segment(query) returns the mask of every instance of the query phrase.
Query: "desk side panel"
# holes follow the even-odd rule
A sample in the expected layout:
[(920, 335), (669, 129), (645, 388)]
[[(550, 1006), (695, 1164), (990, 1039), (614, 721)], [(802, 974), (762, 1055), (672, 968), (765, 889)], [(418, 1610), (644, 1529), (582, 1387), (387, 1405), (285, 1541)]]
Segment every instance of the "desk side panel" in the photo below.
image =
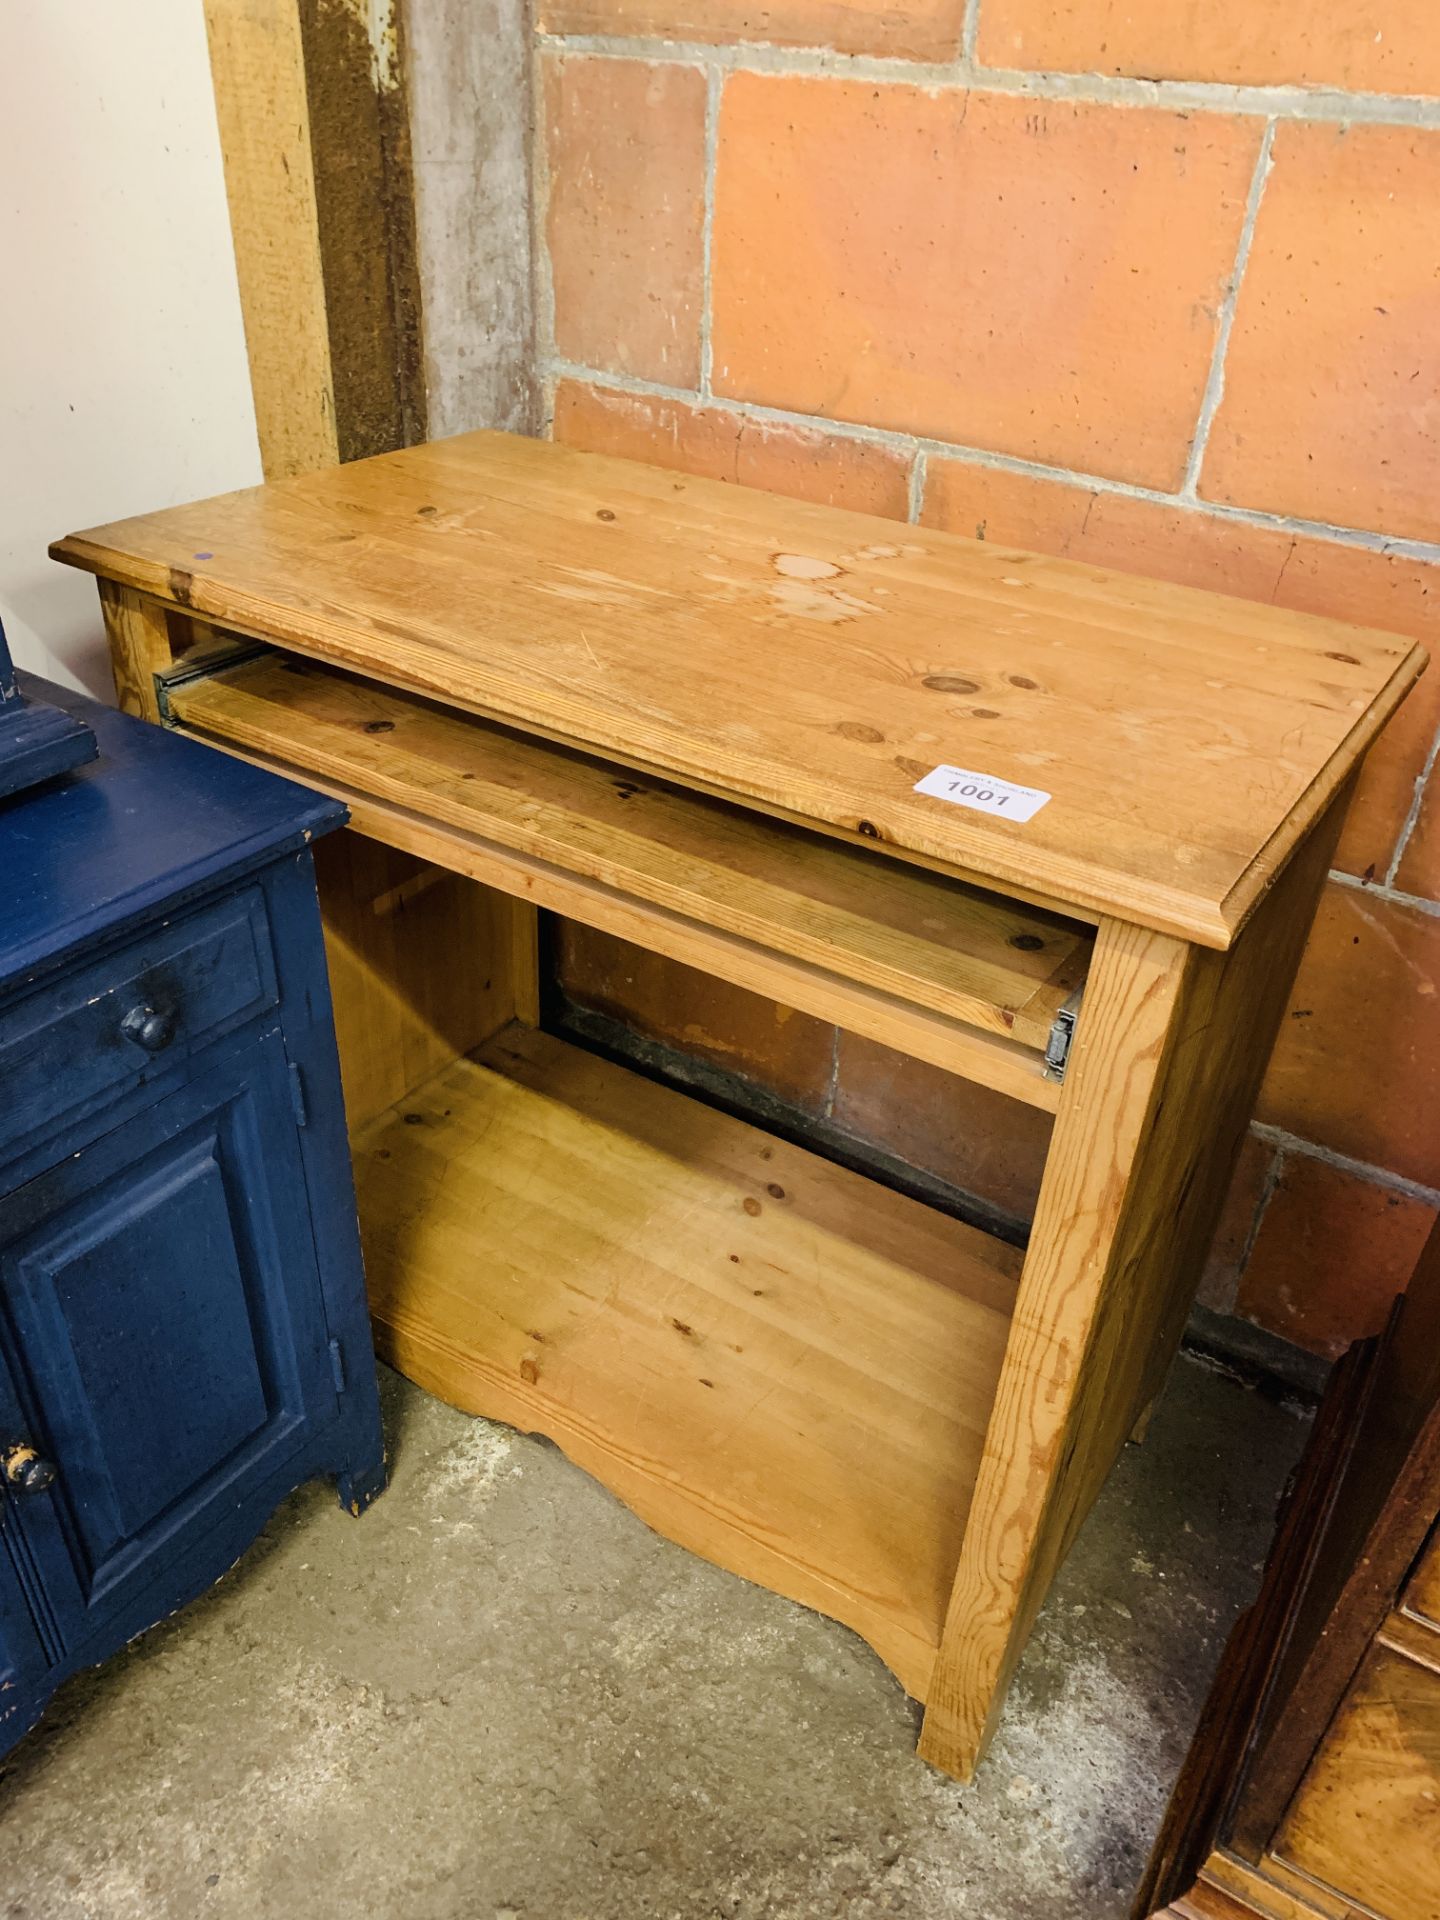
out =
[(481, 886), (429, 861), (348, 829), (317, 845), (315, 855), (347, 1118), (352, 1133), (409, 1095), (415, 1088), (515, 1020), (534, 1025), (537, 1014), (536, 911), (532, 905)]
[(1023, 1275), (1019, 1300), (929, 1702), (920, 1752), (942, 1769), (964, 1777), (973, 1769), (993, 1730), (1011, 1672), (1052, 1579), (1127, 1437), (1164, 1383), (1307, 934), (1349, 796), (1348, 785), (1278, 881), (1229, 955), (1213, 954), (1123, 923), (1103, 922)]

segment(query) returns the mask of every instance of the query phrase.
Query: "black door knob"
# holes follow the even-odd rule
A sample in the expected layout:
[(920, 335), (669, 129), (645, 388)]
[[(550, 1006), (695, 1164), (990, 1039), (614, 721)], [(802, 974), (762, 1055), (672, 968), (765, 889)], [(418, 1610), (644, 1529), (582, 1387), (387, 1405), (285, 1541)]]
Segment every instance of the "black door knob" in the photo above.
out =
[(22, 1442), (11, 1445), (0, 1457), (0, 1475), (11, 1492), (21, 1495), (43, 1492), (52, 1486), (57, 1476), (57, 1471), (53, 1463), (45, 1459), (29, 1443)]
[(162, 1049), (173, 1039), (176, 1028), (176, 1016), (173, 1010), (158, 1010), (147, 1004), (138, 1004), (127, 1011), (120, 1024), (120, 1031), (128, 1039), (152, 1053)]

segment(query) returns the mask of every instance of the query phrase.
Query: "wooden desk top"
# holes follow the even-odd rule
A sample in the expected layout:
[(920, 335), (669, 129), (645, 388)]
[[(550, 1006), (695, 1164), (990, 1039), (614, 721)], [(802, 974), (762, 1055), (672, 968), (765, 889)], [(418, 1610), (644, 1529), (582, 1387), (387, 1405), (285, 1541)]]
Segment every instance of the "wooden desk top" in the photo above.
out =
[[(1105, 913), (1223, 948), (1424, 667), (1425, 652), (1405, 639), (511, 436), (480, 432), (118, 523), (58, 541), (53, 556), (227, 626), (521, 727), (815, 825), (880, 841), (897, 854), (1094, 918)], [(916, 781), (943, 763), (1052, 796), (1024, 823), (913, 792)]]

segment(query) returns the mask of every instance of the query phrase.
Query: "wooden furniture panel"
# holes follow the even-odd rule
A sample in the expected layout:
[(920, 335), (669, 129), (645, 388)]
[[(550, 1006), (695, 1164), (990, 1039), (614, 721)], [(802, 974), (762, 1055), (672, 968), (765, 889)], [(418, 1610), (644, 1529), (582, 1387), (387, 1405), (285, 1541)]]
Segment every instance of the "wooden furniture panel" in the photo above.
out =
[[(357, 1008), (393, 982), (418, 1002), (370, 1028), (394, 1033), (358, 1071), (378, 1312), (390, 1352), (462, 1403), (556, 1433), (575, 1455), (670, 1534), (852, 1621), (928, 1702), (922, 1752), (963, 1777), (982, 1752), (1035, 1610), (1124, 1439), (1159, 1391), (1296, 964), (1359, 758), (1424, 664), (1408, 642), (500, 435), (473, 435), (100, 529), (59, 542), (56, 557), (97, 572), (105, 589), (119, 685), (231, 753), (302, 774), (346, 801), (359, 830), (394, 851), (544, 905), (1056, 1112), (1054, 1140), (1012, 1314), (983, 1260), (948, 1223), (958, 1295), (902, 1249), (911, 1243), (910, 1204), (866, 1193), (818, 1242), (787, 1199), (852, 1194), (818, 1162), (750, 1192), (736, 1169), (768, 1150), (735, 1121), (702, 1138), (656, 1090), (542, 1045), (445, 1063), (435, 993), (461, 986), (396, 953), (354, 992)], [(694, 1223), (730, 1221), (768, 1247), (788, 1317), (716, 1293), (716, 1236)], [(914, 790), (944, 764), (1050, 797), (1026, 820), (949, 803)], [(175, 661), (183, 622), (276, 647), (285, 658)], [(1046, 1076), (1037, 1047), (1071, 986), (1083, 986), (1063, 1081)], [(515, 957), (508, 988), (460, 1007), (457, 1056), (467, 1021), (526, 1011)], [(331, 917), (345, 946), (387, 939), (367, 909), (337, 899)], [(738, 1452), (702, 1444), (714, 1408), (739, 1402)], [(855, 1332), (837, 1373), (825, 1315), (842, 1299)], [(911, 1345), (919, 1398), (895, 1378), (895, 1353)], [(895, 1240), (878, 1251), (854, 1223), (869, 1212)], [(512, 956), (533, 951), (533, 918), (517, 915)], [(934, 1351), (951, 1386), (935, 1427)], [(722, 1178), (705, 1142), (737, 1142)], [(537, 1140), (567, 1172), (535, 1171)]]
[(0, 1749), (20, 1738), (67, 1675), (108, 1656), (226, 1572), (292, 1488), (318, 1473), (335, 1476), (343, 1504), (358, 1513), (384, 1486), (382, 1439), (310, 846), (341, 820), (336, 805), (54, 687), (26, 682), (93, 733), (99, 757), (81, 771), (0, 805), (0, 867), (7, 889), (0, 941), (0, 1077), (10, 1098), (0, 1136)]
[(24, 792), (94, 758), (96, 750), (93, 730), (80, 720), (45, 701), (26, 696), (17, 683), (4, 627), (0, 622), (0, 800)]
[(1382, 1339), (1356, 1344), (1335, 1371), (1285, 1510), (1257, 1601), (1232, 1633), (1136, 1904), (1137, 1919), (1159, 1907), (1178, 1917), (1254, 1912), (1278, 1920), (1438, 1920), (1440, 1889), (1440, 1628), (1426, 1617), (1440, 1487), (1440, 1237), (1437, 1226)]
[(1420, 1617), (1440, 1631), (1440, 1525), (1434, 1530), (1405, 1592), (1404, 1603), (1406, 1610)]
[(303, 472), (338, 460), (337, 397), (328, 318), (300, 8), (291, 0), (205, 0), (204, 13), (259, 443), (267, 474)]
[(155, 720), (159, 717), (155, 677), (171, 664), (174, 653), (169, 610), (163, 601), (127, 592), (110, 579), (100, 579), (98, 586), (119, 710), (139, 718)]
[(304, 1185), (293, 1147), (296, 1128), (283, 1042), (274, 1034), (247, 1047), (5, 1197), (0, 1233), (0, 1281), (10, 1366), (34, 1414), (6, 1424), (58, 1467), (49, 1497), (20, 1497), (12, 1515), (43, 1583), (48, 1616), (64, 1649), (74, 1650), (175, 1573), (178, 1538), (206, 1534), (252, 1485), (275, 1478), (290, 1457), (339, 1419), (340, 1407)]
[(1342, 794), (1228, 955), (1217, 955), (1132, 926), (1103, 922), (1043, 1182), (1007, 1362), (991, 1425), (976, 1512), (985, 1517), (966, 1536), (920, 1751), (944, 1767), (987, 1741), (1030, 1622), (1117, 1454), (1158, 1393), (1181, 1331), (1343, 816)]
[[(886, 843), (891, 850), (1099, 916), (1112, 915), (1223, 948), (1295, 845), (1311, 828), (1423, 665), (1423, 651), (1401, 639), (1186, 590), (501, 434), (482, 432), (75, 534), (53, 547), (56, 557), (235, 629), (620, 761)], [(1055, 798), (1023, 826), (913, 793), (916, 778), (943, 762), (1050, 790)]]
[(1046, 1075), (1041, 1057), (1033, 1048), (1002, 1039), (811, 966), (598, 885), (438, 822), (417, 809), (372, 799), (365, 792), (253, 749), (224, 748), (259, 766), (305, 778), (346, 805), (358, 833), (543, 908), (728, 979), (738, 986), (907, 1053), (1054, 1115), (1060, 1103), (1060, 1083)]
[(1291, 1627), (1277, 1656), (1269, 1693), (1276, 1705), (1259, 1727), (1234, 1831), (1235, 1846), (1248, 1858), (1258, 1858), (1295, 1793), (1300, 1777), (1370, 1643), (1383, 1628), (1440, 1510), (1440, 1234), (1433, 1230), (1404, 1296), (1395, 1304), (1384, 1340), (1366, 1365), (1362, 1400), (1353, 1416), (1351, 1440), (1324, 1513), (1305, 1579), (1296, 1587)]
[(1207, 1863), (1205, 1877), (1164, 1911), (1178, 1920), (1252, 1920), (1252, 1916), (1261, 1916), (1261, 1920), (1376, 1920), (1373, 1914), (1275, 1861), (1267, 1862), (1267, 1876), (1263, 1881), (1247, 1864), (1220, 1854)]
[(271, 655), (176, 688), (169, 705), (184, 729), (216, 743), (274, 753), (338, 781), (640, 900), (830, 970), (909, 1002), (1043, 1052), (1059, 1009), (1085, 978), (1092, 941), (1089, 929), (926, 872), (619, 769), (324, 668)]
[(924, 1699), (1006, 1340), (1020, 1256), (982, 1233), (555, 1038), (515, 1031), (439, 1074), (356, 1139), (356, 1168), (372, 1309), (381, 1354), (448, 1401), (550, 1436), (660, 1531), (721, 1565), (841, 1619), (864, 1635), (914, 1696)]
[(0, 1151), (59, 1128), (65, 1121), (116, 1098), (277, 1003), (279, 995), (263, 897), (253, 886), (199, 911), (150, 929), (120, 952), (73, 970), (61, 987), (24, 995), (0, 1012), (0, 1083), (5, 1089), (0, 1115)]
[(1336, 1890), (1349, 1888), (1387, 1920), (1440, 1920), (1440, 1674), (1380, 1645), (1369, 1654), (1321, 1746), (1275, 1841), (1275, 1853), (1311, 1877)]
[[(305, 766), (309, 782), (345, 803), (358, 833), (447, 868), (535, 907), (550, 910), (715, 974), (745, 988), (976, 1081), (1052, 1114), (1058, 1108), (1060, 1087), (1034, 1049), (934, 1013), (879, 990), (672, 913), (626, 893), (507, 849), (435, 818), (426, 811), (376, 799), (362, 789)], [(254, 746), (243, 747), (198, 731), (195, 735), (258, 766), (298, 774), (300, 765)], [(172, 708), (189, 704), (172, 696)]]
[(316, 845), (315, 859), (348, 1122), (352, 1131), (403, 1098), (411, 1089), (518, 1017), (534, 1017), (536, 990), (532, 907), (471, 884), (447, 869), (344, 830)]

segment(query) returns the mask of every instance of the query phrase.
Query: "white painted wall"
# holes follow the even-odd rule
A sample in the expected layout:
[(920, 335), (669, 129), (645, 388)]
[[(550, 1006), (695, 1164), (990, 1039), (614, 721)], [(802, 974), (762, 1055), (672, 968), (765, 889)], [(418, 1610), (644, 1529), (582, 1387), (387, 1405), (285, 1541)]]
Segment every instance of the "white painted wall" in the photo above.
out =
[(47, 542), (66, 531), (254, 483), (260, 467), (200, 0), (0, 0), (0, 611), (17, 663), (110, 698), (109, 673), (93, 581), (47, 559)]

